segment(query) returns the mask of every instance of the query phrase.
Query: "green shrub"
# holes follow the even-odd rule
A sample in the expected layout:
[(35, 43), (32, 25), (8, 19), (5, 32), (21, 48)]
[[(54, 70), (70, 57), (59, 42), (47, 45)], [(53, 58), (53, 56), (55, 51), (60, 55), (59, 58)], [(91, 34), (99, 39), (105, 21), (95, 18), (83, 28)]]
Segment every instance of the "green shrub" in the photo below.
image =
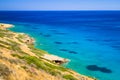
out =
[(67, 80), (78, 80), (71, 75), (64, 75), (63, 78), (65, 78)]
[(8, 49), (10, 49), (10, 47), (7, 47), (1, 44), (0, 43), (0, 47)]
[(7, 34), (4, 33), (0, 33), (0, 37), (2, 38)]
[(16, 40), (17, 38), (19, 42), (24, 43), (21, 39), (22, 38), (16, 37)]
[(24, 69), (29, 69), (25, 66), (20, 66)]
[(7, 42), (3, 41), (0, 40), (0, 44), (1, 43), (5, 45), (9, 45), (7, 46), (11, 45)]
[(20, 58), (21, 56), (17, 54), (10, 54), (14, 57), (16, 57)]
[(0, 77), (1, 75), (4, 79), (9, 80), (7, 79), (10, 74), (11, 74), (11, 70), (4, 64), (0, 64)]
[[(25, 60), (26, 60), (28, 64), (35, 64), (38, 69), (41, 69), (51, 74), (52, 75), (56, 76), (57, 75), (61, 73), (59, 72), (56, 70), (54, 70), (58, 68), (54, 67), (53, 66), (52, 64), (51, 66), (49, 63), (45, 62), (40, 59), (37, 58), (33, 56), (24, 56), (22, 57), (18, 57)], [(45, 64), (49, 64), (48, 66)]]
[(1, 38), (6, 37), (10, 37), (14, 35), (8, 31), (10, 30), (1, 30), (0, 28), (0, 36)]
[(51, 67), (49, 68), (56, 69), (62, 71), (67, 71), (67, 69), (59, 65), (59, 66), (54, 65), (49, 63), (45, 63), (45, 65)]
[(44, 55), (46, 53), (42, 50), (37, 49), (33, 46), (35, 45), (28, 45), (31, 50), (31, 52), (35, 53), (38, 57), (39, 55), (39, 57)]

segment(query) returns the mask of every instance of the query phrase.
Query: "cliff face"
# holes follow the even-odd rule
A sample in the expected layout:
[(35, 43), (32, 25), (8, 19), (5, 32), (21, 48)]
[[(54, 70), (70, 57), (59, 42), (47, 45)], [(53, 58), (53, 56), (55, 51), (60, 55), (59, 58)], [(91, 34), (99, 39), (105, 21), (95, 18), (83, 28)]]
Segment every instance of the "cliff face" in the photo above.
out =
[[(82, 75), (81, 75), (69, 69), (67, 69), (59, 65), (44, 57), (45, 55), (49, 55), (48, 58), (50, 55), (48, 53), (42, 50), (37, 50), (39, 49), (34, 48), (34, 40), (27, 35), (22, 33), (15, 33), (5, 29), (12, 26), (13, 25), (4, 24), (0, 25), (0, 80), (93, 80), (95, 79)], [(56, 58), (55, 55), (54, 57)]]

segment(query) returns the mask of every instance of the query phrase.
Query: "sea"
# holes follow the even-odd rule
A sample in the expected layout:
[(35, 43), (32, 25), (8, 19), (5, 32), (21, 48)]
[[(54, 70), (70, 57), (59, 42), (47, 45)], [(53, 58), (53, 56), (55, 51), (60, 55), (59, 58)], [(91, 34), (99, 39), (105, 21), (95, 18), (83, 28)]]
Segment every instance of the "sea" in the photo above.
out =
[(9, 29), (15, 32), (25, 33), (34, 38), (36, 42), (35, 43), (35, 47), (39, 49), (42, 49), (50, 53), (70, 60), (68, 63), (61, 65), (63, 66), (84, 75), (97, 78), (99, 80), (120, 80), (120, 11), (0, 11), (0, 22), (3, 23), (13, 24), (16, 25), (12, 28)]

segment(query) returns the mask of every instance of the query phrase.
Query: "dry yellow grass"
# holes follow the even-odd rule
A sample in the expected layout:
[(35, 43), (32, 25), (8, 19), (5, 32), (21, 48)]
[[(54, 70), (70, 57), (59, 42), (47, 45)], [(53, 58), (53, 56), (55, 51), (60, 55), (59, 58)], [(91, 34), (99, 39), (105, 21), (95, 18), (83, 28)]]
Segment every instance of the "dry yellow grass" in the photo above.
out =
[[(26, 43), (26, 36), (28, 41), (29, 38), (30, 40), (31, 41), (32, 39), (30, 37), (24, 34), (20, 33), (15, 33), (10, 31), (6, 31), (8, 32), (5, 32), (5, 37), (4, 34), (0, 38), (0, 64), (1, 64), (5, 65), (3, 66), (0, 65), (0, 68), (8, 68), (9, 74), (6, 76), (4, 72), (1, 72), (0, 79), (1, 80), (95, 80), (95, 79), (79, 74), (71, 70), (63, 68), (56, 64), (51, 62), (52, 61), (46, 60), (48, 59), (52, 57), (52, 58), (63, 59), (63, 58), (52, 56), (43, 51), (36, 51), (36, 50), (33, 52), (34, 49), (28, 47), (31, 45), (33, 45), (32, 43), (32, 41), (30, 45), (30, 43)], [(5, 29), (11, 27), (14, 25), (4, 24), (0, 24), (0, 30), (3, 32), (7, 30)], [(37, 62), (32, 64), (28, 64), (30, 63), (25, 60), (28, 60), (29, 62), (28, 58), (32, 59)], [(37, 55), (38, 53), (36, 52), (44, 53), (42, 54), (47, 54), (47, 59), (46, 57)], [(66, 76), (64, 75), (71, 75), (70, 78), (71, 79), (67, 79), (62, 76)], [(48, 69), (51, 70), (52, 72), (50, 72), (44, 69)], [(23, 59), (20, 58), (24, 58), (24, 55), (27, 58)], [(11, 34), (11, 36), (6, 36), (9, 34)], [(42, 62), (44, 62), (44, 64), (43, 65), (39, 65), (43, 63)], [(47, 68), (43, 67), (45, 64)], [(39, 61), (39, 60), (42, 61), (40, 64)], [(36, 66), (40, 67), (42, 68), (37, 68)], [(55, 72), (54, 73), (53, 71), (57, 71)], [(57, 75), (55, 75), (55, 74), (57, 73)], [(21, 57), (22, 55), (23, 57)], [(66, 77), (68, 78), (68, 76)]]

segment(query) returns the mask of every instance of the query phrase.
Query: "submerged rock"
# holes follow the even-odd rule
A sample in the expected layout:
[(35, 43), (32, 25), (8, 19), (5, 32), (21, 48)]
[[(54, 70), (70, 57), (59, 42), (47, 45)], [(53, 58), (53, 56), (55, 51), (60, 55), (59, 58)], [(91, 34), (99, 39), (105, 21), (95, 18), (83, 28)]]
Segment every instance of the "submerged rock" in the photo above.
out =
[(56, 32), (53, 34), (64, 35), (68, 33), (59, 32)]
[(95, 65), (88, 65), (86, 68), (89, 70), (94, 71), (98, 71), (99, 69), (99, 67)]
[(110, 47), (116, 48), (119, 48), (120, 50), (120, 45), (114, 45)]
[(69, 53), (76, 54), (78, 53), (74, 51), (69, 51)]
[(96, 40), (90, 39), (85, 39), (88, 41), (94, 41)]
[(110, 39), (105, 39), (102, 41), (107, 42), (113, 42), (118, 40)]
[(49, 31), (55, 32), (59, 32), (55, 29), (49, 29)]
[(112, 71), (104, 67), (99, 67), (96, 65), (89, 65), (86, 67), (88, 70), (95, 71), (99, 71), (105, 73), (112, 73)]
[(38, 27), (34, 27), (31, 29), (40, 29)]
[(66, 49), (60, 49), (60, 51), (69, 51)]
[(49, 34), (45, 35), (42, 36), (46, 37), (51, 37), (51, 35)]
[(106, 73), (111, 73), (112, 71), (108, 69), (103, 67), (104, 68), (100, 68), (100, 71)]
[(43, 33), (38, 33), (41, 35), (43, 35)]
[(68, 42), (68, 44), (80, 44), (77, 42)]
[(80, 44), (77, 42), (72, 42), (72, 44)]
[(53, 42), (56, 44), (62, 44), (62, 42)]

